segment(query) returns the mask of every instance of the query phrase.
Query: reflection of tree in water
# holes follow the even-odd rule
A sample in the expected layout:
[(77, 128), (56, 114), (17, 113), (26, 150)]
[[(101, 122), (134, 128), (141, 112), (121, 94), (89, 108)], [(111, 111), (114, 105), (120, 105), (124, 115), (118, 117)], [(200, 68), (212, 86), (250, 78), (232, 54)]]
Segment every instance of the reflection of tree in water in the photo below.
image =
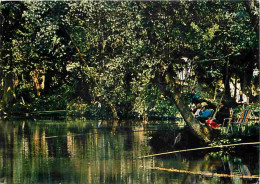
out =
[[(224, 153), (215, 155), (200, 151), (181, 154), (168, 155), (165, 157), (157, 157), (153, 159), (139, 160), (134, 159), (141, 155), (151, 154), (151, 149), (147, 143), (147, 132), (154, 132), (154, 127), (137, 122), (122, 122), (104, 121), (98, 122), (94, 121), (66, 122), (40, 121), (38, 122), (23, 122), (0, 124), (0, 175), (6, 183), (18, 182), (23, 183), (48, 183), (52, 182), (57, 183), (61, 182), (72, 183), (126, 183), (132, 181), (132, 183), (172, 183), (177, 180), (180, 184), (182, 180), (187, 183), (195, 181), (207, 183), (218, 183), (229, 182), (228, 178), (209, 177), (189, 174), (180, 173), (174, 174), (166, 171), (162, 172), (151, 171), (141, 166), (169, 168), (176, 167), (183, 170), (202, 170), (206, 172), (217, 172), (221, 173), (228, 172), (228, 161), (230, 161), (234, 172), (238, 172), (239, 165), (247, 165), (252, 175), (258, 171), (257, 164), (250, 164), (252, 159), (257, 160), (256, 158), (250, 155), (251, 159), (244, 156), (229, 153), (229, 158), (221, 158), (226, 156)], [(161, 131), (166, 127), (156, 127)], [(257, 155), (256, 152), (250, 151), (253, 154)], [(179, 135), (176, 131), (175, 136)]]
[[(201, 171), (207, 173), (207, 172), (212, 173), (216, 173), (229, 174), (231, 173), (226, 163), (224, 163), (217, 159), (209, 159), (209, 156), (205, 154), (204, 159), (191, 162), (190, 161), (188, 165), (189, 165), (187, 170), (190, 171)], [(189, 174), (185, 174), (185, 175), (182, 182), (183, 184), (190, 183), (212, 183), (212, 178), (214, 175), (211, 177), (200, 175)], [(231, 178), (227, 178), (223, 177), (224, 178), (215, 178), (217, 184), (218, 183), (223, 183), (221, 182), (228, 183), (232, 183), (232, 182)]]
[(13, 161), (14, 157), (13, 153), (14, 147), (14, 135), (12, 130), (13, 128), (13, 124), (11, 123), (9, 124), (5, 123), (1, 123), (0, 130), (0, 148), (2, 153), (0, 153), (2, 158), (1, 161), (1, 168), (0, 177), (1, 183), (3, 179), (3, 183), (12, 183), (13, 177), (13, 172), (14, 166)]
[[(7, 178), (7, 183), (31, 183), (35, 181), (39, 182), (43, 182), (55, 180), (60, 180), (64, 179), (64, 174), (61, 174), (60, 170), (53, 172), (51, 172), (60, 166), (55, 164), (53, 160), (48, 158), (64, 158), (68, 157), (66, 136), (65, 138), (50, 139), (46, 136), (52, 136), (56, 135), (58, 127), (49, 129), (45, 125), (39, 124), (35, 122), (1, 122), (0, 129), (0, 143), (1, 141), (0, 153), (2, 156), (1, 162), (4, 163), (1, 169), (3, 173), (3, 177)], [(57, 145), (62, 145), (61, 147), (57, 147)], [(64, 130), (60, 132), (60, 133), (64, 133)], [(68, 166), (63, 169), (68, 169)], [(15, 155), (15, 160), (13, 156), (13, 155)]]
[(190, 132), (190, 130), (186, 128), (184, 129), (168, 129), (168, 131), (166, 126), (163, 130), (155, 131), (157, 132), (152, 132), (151, 137), (150, 143), (152, 147), (155, 152), (169, 151), (182, 149), (186, 149), (191, 148), (203, 146), (200, 144), (200, 140)]
[[(68, 147), (67, 142), (67, 138), (65, 137), (60, 136), (60, 137), (51, 138), (47, 139), (48, 151), (50, 157), (56, 157), (54, 158), (65, 157), (69, 157), (69, 154), (67, 148)], [(46, 137), (60, 135), (67, 135), (67, 128), (63, 126), (56, 125), (52, 125), (52, 127), (48, 129), (46, 129)]]
[[(172, 173), (174, 169), (180, 169), (185, 173), (187, 170), (191, 174), (183, 174), (183, 179), (182, 183), (225, 183), (236, 183), (239, 181), (245, 183), (256, 183), (257, 179), (255, 179), (255, 176), (258, 175), (259, 167), (259, 160), (258, 156), (259, 152), (255, 147), (251, 146), (239, 146), (235, 147), (225, 148), (219, 151), (219, 149), (209, 150), (201, 150), (174, 154), (161, 156), (156, 157), (160, 159), (155, 163), (159, 170), (161, 169)], [(160, 153), (169, 151), (187, 149), (191, 148), (202, 147), (200, 144), (196, 144), (194, 137), (185, 130), (168, 130), (167, 132), (163, 131), (157, 131), (152, 134), (151, 145), (153, 149), (156, 153)], [(169, 161), (174, 158), (179, 160), (178, 164), (179, 163), (183, 163), (185, 165), (178, 165)], [(254, 175), (253, 178), (240, 178), (237, 176), (243, 176), (247, 176)], [(214, 176), (214, 173), (221, 174), (226, 174), (227, 177), (219, 177), (222, 175)], [(207, 173), (213, 173), (213, 177), (206, 176)], [(183, 135), (179, 138), (180, 133)], [(233, 175), (233, 177), (229, 177), (227, 176)], [(202, 172), (202, 174), (198, 173)]]
[[(164, 171), (169, 172), (173, 172), (182, 174), (183, 178), (182, 183), (233, 183), (256, 183), (259, 169), (257, 164), (254, 163), (259, 161), (257, 150), (251, 146), (251, 151), (246, 148), (240, 148), (240, 153), (233, 150), (228, 150), (211, 152), (207, 152), (193, 151), (185, 153), (178, 153), (173, 155), (161, 156), (155, 165), (155, 169)], [(179, 160), (178, 163), (183, 163), (176, 166), (176, 163), (169, 161), (174, 158)], [(246, 152), (246, 150), (251, 153), (242, 155), (241, 153)], [(241, 178), (244, 176), (250, 178)], [(197, 152), (197, 154), (194, 153)]]

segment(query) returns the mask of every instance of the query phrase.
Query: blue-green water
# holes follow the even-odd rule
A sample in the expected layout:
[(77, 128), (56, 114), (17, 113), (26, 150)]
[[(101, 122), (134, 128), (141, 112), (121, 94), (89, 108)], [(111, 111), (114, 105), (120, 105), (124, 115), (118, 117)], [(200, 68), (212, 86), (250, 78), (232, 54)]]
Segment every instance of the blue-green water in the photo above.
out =
[[(238, 176), (249, 171), (251, 175), (259, 175), (259, 161), (258, 154), (251, 148), (243, 154), (227, 154), (220, 152), (213, 152), (201, 155), (197, 154), (190, 156), (179, 154), (171, 155), (163, 158), (159, 157), (143, 159), (137, 159), (137, 157), (154, 153), (149, 143), (149, 135), (155, 131), (167, 131), (167, 129), (178, 129), (177, 125), (171, 122), (151, 122), (151, 124), (145, 124), (135, 121), (122, 121), (72, 120), (63, 121), (45, 120), (38, 120), (36, 121), (12, 121), (0, 122), (0, 183), (161, 183), (256, 183), (258, 179), (243, 179)], [(208, 173), (219, 173), (232, 174), (234, 177), (224, 177), (205, 175)], [(179, 169), (178, 172), (172, 169)]]

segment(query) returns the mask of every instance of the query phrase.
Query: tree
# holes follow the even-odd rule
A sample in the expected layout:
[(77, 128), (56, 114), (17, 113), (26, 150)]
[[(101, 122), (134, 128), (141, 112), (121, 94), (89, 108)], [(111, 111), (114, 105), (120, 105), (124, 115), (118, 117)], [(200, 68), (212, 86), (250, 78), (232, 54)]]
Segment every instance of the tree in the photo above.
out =
[[(5, 15), (11, 22), (20, 21), (19, 27), (1, 24), (6, 28), (10, 28), (12, 34), (9, 40), (1, 37), (3, 45), (2, 53), (6, 59), (6, 66), (17, 70), (18, 87), (15, 93), (17, 97), (17, 102), (22, 99), (28, 104), (50, 102), (53, 108), (67, 108), (68, 104), (79, 97), (85, 103), (95, 105), (98, 101), (113, 114), (114, 118), (119, 118), (123, 113), (134, 112), (141, 116), (145, 117), (161, 104), (172, 107), (177, 107), (187, 123), (204, 142), (208, 142), (209, 138), (189, 111), (181, 91), (177, 75), (183, 66), (182, 56), (187, 56), (194, 66), (200, 83), (204, 82), (213, 83), (218, 79), (222, 80), (225, 85), (226, 96), (230, 96), (229, 87), (229, 80), (234, 75), (245, 78), (250, 82), (252, 71), (256, 64), (255, 48), (257, 48), (258, 38), (255, 31), (255, 25), (247, 23), (255, 17), (248, 13), (245, 2), (208, 2), (30, 2), (12, 3), (16, 6), (11, 7), (8, 3), (2, 5)], [(66, 95), (61, 106), (54, 106), (56, 97)], [(214, 77), (203, 74), (210, 70), (214, 71)], [(18, 11), (19, 16), (14, 19), (11, 12)], [(14, 55), (8, 55), (6, 51)], [(41, 107), (35, 105), (36, 109)], [(251, 60), (247, 60), (250, 55)], [(50, 109), (50, 105), (45, 107)], [(248, 85), (245, 81), (244, 86)]]
[(0, 88), (1, 86), (1, 92), (0, 96), (2, 99), (2, 108), (9, 108), (13, 102), (15, 97), (15, 88), (17, 85), (17, 69), (14, 65), (18, 62), (16, 59), (15, 51), (17, 48), (16, 43), (13, 39), (17, 36), (17, 31), (18, 31), (24, 28), (20, 25), (23, 23), (22, 13), (25, 8), (23, 1), (18, 3), (12, 2), (5, 2), (0, 4), (1, 18), (1, 24), (0, 22), (1, 28), (1, 46), (0, 75), (1, 83)]

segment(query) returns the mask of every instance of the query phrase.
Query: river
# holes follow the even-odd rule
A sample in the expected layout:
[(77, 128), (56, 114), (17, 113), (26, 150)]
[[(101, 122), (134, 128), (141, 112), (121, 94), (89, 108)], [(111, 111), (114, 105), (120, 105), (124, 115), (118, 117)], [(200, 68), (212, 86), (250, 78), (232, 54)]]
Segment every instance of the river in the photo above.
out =
[[(238, 154), (231, 151), (228, 154), (221, 151), (210, 152), (206, 154), (191, 153), (190, 155), (180, 153), (161, 157), (155, 157), (143, 159), (138, 159), (138, 157), (150, 154), (154, 152), (149, 142), (152, 133), (156, 131), (161, 131), (176, 130), (176, 134), (181, 128), (182, 123), (177, 124), (169, 121), (158, 121), (147, 124), (137, 121), (110, 121), (75, 119), (68, 119), (64, 120), (41, 120), (27, 121), (29, 120), (4, 121), (0, 122), (0, 183), (135, 183), (215, 183), (232, 183), (236, 184), (249, 183), (255, 183), (259, 180), (256, 178), (259, 174), (259, 163), (258, 152), (255, 147), (250, 146), (244, 154)], [(240, 178), (244, 173), (248, 176), (252, 176), (252, 178)]]

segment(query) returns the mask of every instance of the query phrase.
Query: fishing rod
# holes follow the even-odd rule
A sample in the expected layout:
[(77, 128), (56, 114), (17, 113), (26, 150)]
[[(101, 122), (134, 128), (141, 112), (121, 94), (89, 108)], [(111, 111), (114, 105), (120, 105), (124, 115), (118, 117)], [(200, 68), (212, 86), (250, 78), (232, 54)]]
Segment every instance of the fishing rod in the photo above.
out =
[(248, 179), (259, 178), (259, 175), (252, 175), (246, 176), (248, 175), (229, 174), (224, 174), (208, 172), (198, 171), (194, 171), (184, 170), (171, 168), (167, 169), (169, 168), (153, 167), (146, 167), (146, 169), (157, 170), (161, 171), (165, 171), (179, 173), (192, 174), (197, 175), (201, 175), (209, 177), (214, 177), (212, 176), (219, 177), (225, 177), (234, 178), (232, 177), (237, 178), (246, 178)]
[(218, 148), (230, 147), (234, 146), (251, 145), (255, 145), (260, 144), (260, 142), (249, 142), (247, 143), (238, 143), (234, 144), (222, 145), (212, 146), (202, 147), (196, 148), (186, 149), (174, 151), (166, 152), (155, 154), (148, 155), (144, 156), (138, 157), (138, 159), (148, 158), (158, 156), (170, 154), (179, 153), (192, 151), (201, 150), (209, 149)]

